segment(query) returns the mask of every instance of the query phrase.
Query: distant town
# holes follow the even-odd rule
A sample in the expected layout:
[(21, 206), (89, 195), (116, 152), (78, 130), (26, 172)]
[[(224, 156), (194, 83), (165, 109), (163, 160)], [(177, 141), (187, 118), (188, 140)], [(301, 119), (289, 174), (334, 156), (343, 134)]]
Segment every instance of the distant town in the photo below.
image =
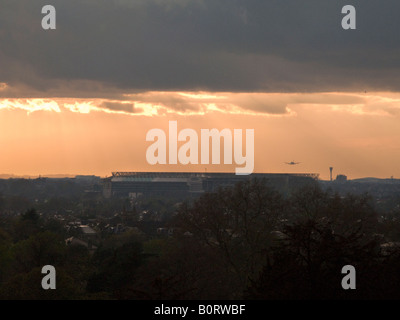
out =
[(268, 185), (285, 195), (310, 184), (317, 184), (324, 190), (335, 192), (343, 196), (347, 194), (368, 194), (372, 196), (378, 212), (390, 212), (400, 210), (400, 179), (385, 179), (369, 178), (350, 180), (344, 175), (338, 175), (333, 181), (319, 180), (319, 175), (311, 173), (299, 174), (253, 174), (249, 177), (226, 173), (113, 172), (110, 177), (104, 178), (93, 175), (80, 175), (67, 177), (63, 175), (46, 177), (28, 178), (12, 177), (0, 179), (0, 191), (2, 214), (10, 216), (20, 215), (33, 206), (37, 208), (38, 214), (49, 219), (53, 218), (62, 222), (69, 237), (65, 240), (70, 244), (79, 243), (89, 247), (97, 242), (104, 233), (119, 234), (128, 230), (153, 236), (171, 231), (165, 230), (164, 223), (169, 220), (180, 203), (188, 199), (195, 199), (205, 192), (215, 192), (219, 188), (232, 187), (238, 182), (252, 178), (265, 179)]

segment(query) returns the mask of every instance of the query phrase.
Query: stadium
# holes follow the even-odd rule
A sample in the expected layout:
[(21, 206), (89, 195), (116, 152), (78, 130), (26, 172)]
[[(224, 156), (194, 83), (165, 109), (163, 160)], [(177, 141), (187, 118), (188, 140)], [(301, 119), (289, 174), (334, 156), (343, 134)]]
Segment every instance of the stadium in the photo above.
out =
[(233, 173), (210, 173), (188, 172), (113, 172), (111, 176), (103, 179), (103, 194), (104, 198), (121, 197), (156, 196), (196, 196), (202, 193), (215, 191), (220, 187), (232, 186), (237, 182), (246, 180), (251, 178), (264, 179), (277, 189), (285, 193), (292, 188), (311, 183), (319, 179), (319, 174), (311, 173), (298, 173), (294, 174), (280, 173), (254, 173), (250, 175), (236, 175)]

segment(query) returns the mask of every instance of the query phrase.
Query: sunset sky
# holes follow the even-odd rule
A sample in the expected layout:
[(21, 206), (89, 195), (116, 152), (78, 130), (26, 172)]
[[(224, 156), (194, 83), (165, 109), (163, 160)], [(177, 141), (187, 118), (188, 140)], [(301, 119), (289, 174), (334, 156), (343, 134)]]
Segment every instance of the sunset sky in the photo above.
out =
[[(399, 1), (385, 0), (384, 9), (377, 0), (351, 1), (357, 11), (357, 29), (344, 31), (341, 27), (341, 9), (348, 1), (308, 0), (265, 1), (247, 0), (127, 0), (102, 1), (96, 0), (66, 1), (0, 0), (0, 174), (31, 175), (64, 174), (94, 174), (107, 177), (113, 171), (212, 171), (234, 172), (235, 165), (148, 165), (146, 159), (146, 133), (153, 128), (161, 128), (168, 134), (168, 121), (177, 120), (178, 130), (190, 128), (200, 133), (200, 129), (255, 129), (255, 172), (287, 173), (291, 172), (318, 173), (322, 179), (328, 179), (330, 166), (334, 167), (334, 175), (345, 174), (351, 179), (363, 177), (400, 178), (400, 38)], [(57, 30), (41, 29), (41, 7), (52, 4), (57, 9)], [(302, 162), (296, 166), (285, 165), (291, 161)]]

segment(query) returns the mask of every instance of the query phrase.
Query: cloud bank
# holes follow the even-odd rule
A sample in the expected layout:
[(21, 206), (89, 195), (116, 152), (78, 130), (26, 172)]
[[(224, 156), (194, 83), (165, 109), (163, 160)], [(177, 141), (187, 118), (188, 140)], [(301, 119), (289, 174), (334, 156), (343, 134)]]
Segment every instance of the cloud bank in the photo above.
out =
[(84, 113), (99, 112), (119, 114), (134, 116), (203, 115), (211, 113), (270, 117), (295, 116), (299, 108), (312, 108), (315, 112), (322, 108), (338, 112), (346, 112), (357, 115), (396, 116), (400, 114), (400, 93), (394, 93), (289, 93), (240, 93), (218, 92), (166, 92), (153, 91), (149, 92), (123, 95), (120, 100), (99, 98), (94, 99), (58, 98), (14, 98), (0, 99), (0, 109), (15, 110), (23, 110), (29, 113), (38, 111), (59, 112), (71, 112)]
[[(52, 0), (57, 12), (57, 30), (44, 31), (41, 27), (41, 7), (49, 3), (41, 0), (0, 0), (0, 81), (10, 86), (6, 96), (0, 87), (1, 97), (18, 98), (68, 97), (118, 99), (122, 94), (161, 91), (254, 92), (400, 91), (400, 42), (398, 38), (400, 2), (393, 0), (378, 1), (374, 0), (352, 0), (357, 10), (357, 29), (346, 31), (341, 28), (341, 8), (348, 3), (344, 1), (312, 0), (259, 1), (255, 0), (122, 0), (108, 1), (88, 0), (74, 1)], [(176, 98), (171, 102), (175, 109), (190, 110), (198, 108)], [(255, 100), (253, 109), (264, 109)], [(131, 112), (130, 106), (124, 105), (121, 111)], [(271, 113), (282, 113), (281, 106)], [(110, 111), (116, 107), (108, 104)]]

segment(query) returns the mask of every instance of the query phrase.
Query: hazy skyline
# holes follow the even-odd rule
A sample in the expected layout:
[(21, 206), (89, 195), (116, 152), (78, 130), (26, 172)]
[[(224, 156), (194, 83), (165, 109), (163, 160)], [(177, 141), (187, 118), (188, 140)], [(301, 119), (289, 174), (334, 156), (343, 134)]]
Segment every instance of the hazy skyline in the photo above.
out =
[[(341, 9), (347, 2), (310, 0), (298, 1), (182, 0), (119, 0), (103, 2), (87, 0), (78, 2), (55, 1), (0, 0), (0, 172), (19, 175), (82, 174), (110, 175), (112, 171), (215, 171), (234, 172), (234, 166), (220, 165), (165, 165), (149, 166), (146, 161), (146, 133), (153, 128), (167, 129), (169, 120), (178, 120), (178, 129), (255, 129), (255, 172), (284, 172), (319, 173), (322, 179), (329, 179), (329, 166), (334, 167), (334, 176), (345, 173), (350, 179), (359, 177), (400, 178), (400, 138), (400, 76), (398, 31), (400, 23), (396, 15), (400, 2), (387, 0), (384, 7), (374, 0), (352, 1), (357, 10), (357, 30), (344, 31), (341, 27)], [(52, 4), (57, 9), (57, 29), (45, 31), (41, 28), (41, 6)], [(287, 161), (300, 161), (298, 166), (286, 166)]]

